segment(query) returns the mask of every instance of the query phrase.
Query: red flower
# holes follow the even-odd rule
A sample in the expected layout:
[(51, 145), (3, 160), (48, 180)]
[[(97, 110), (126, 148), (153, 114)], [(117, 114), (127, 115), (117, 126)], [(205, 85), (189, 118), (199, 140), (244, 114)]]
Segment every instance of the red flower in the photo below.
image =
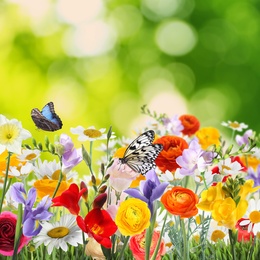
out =
[(235, 162), (236, 161), (240, 164), (242, 168), (241, 171), (247, 172), (247, 168), (245, 164), (244, 164), (239, 156), (232, 156), (231, 158), (231, 162)]
[[(17, 216), (14, 214), (10, 212), (2, 212), (0, 215), (0, 254), (6, 256), (12, 256), (14, 252), (14, 243), (16, 226), (17, 220)], [(21, 235), (18, 250), (19, 253), (23, 247), (29, 242), (31, 238), (29, 238), (23, 235)]]
[(65, 191), (59, 196), (52, 199), (53, 205), (51, 206), (62, 206), (66, 208), (70, 211), (71, 214), (78, 215), (80, 210), (80, 208), (78, 204), (79, 200), (84, 192), (88, 189), (84, 188), (79, 191), (79, 189), (77, 185), (73, 183), (72, 183), (69, 188), (69, 189)]
[(179, 117), (179, 119), (181, 122), (184, 128), (182, 131), (183, 134), (190, 136), (194, 134), (199, 130), (200, 124), (199, 120), (194, 116), (192, 115), (183, 115)]
[(167, 170), (168, 170), (172, 172), (176, 170), (176, 169), (181, 167), (176, 163), (176, 158), (182, 155), (183, 150), (187, 148), (188, 148), (188, 144), (183, 138), (175, 136), (168, 135), (157, 139), (154, 143), (158, 143), (163, 145), (163, 149), (160, 153), (155, 161), (156, 164), (163, 173)]
[(106, 210), (102, 210), (98, 208), (95, 208), (88, 213), (84, 219), (78, 215), (77, 219), (77, 223), (81, 230), (86, 233), (90, 236), (92, 237), (99, 243), (103, 246), (107, 248), (111, 248), (113, 246), (109, 237), (114, 234), (117, 230), (117, 227), (115, 223), (112, 219), (109, 214)]
[(254, 234), (252, 230), (254, 225), (253, 223), (251, 226), (251, 230), (252, 231), (248, 232), (248, 228), (251, 222), (250, 221), (248, 218), (242, 218), (237, 222), (235, 227), (237, 228), (238, 232), (238, 242), (249, 241), (254, 239)]

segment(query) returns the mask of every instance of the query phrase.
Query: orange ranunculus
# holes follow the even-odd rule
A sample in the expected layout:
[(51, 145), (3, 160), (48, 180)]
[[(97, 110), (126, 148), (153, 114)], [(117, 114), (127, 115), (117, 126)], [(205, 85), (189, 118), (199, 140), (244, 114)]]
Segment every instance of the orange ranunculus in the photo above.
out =
[(179, 119), (181, 122), (184, 128), (181, 132), (186, 135), (190, 136), (194, 134), (199, 130), (200, 124), (199, 120), (194, 116), (192, 115), (183, 115), (179, 117)]
[(248, 168), (251, 167), (252, 167), (255, 171), (260, 163), (260, 160), (256, 157), (249, 154), (245, 156), (241, 156), (241, 160), (243, 164), (247, 166)]
[[(145, 230), (140, 234), (139, 234), (132, 236), (129, 242), (129, 247), (132, 252), (133, 255), (135, 260), (141, 260), (145, 259), (145, 236), (146, 232)], [(152, 235), (152, 238), (150, 250), (150, 258), (151, 258), (153, 254), (160, 236), (160, 232), (156, 231), (154, 231)], [(165, 241), (161, 240), (159, 248), (157, 253), (156, 260), (160, 260), (162, 255), (164, 255), (166, 251), (164, 242)]]
[[(6, 158), (8, 157), (8, 153), (6, 149), (4, 152), (0, 154), (0, 176), (5, 176), (6, 168), (7, 164), (6, 166)], [(19, 159), (18, 160), (17, 155), (13, 154), (12, 155), (10, 159), (10, 166), (14, 166), (19, 167), (17, 166), (21, 165), (25, 163), (21, 163)], [(10, 176), (8, 177), (12, 177), (14, 176)]]
[[(45, 196), (48, 195), (51, 197), (53, 196), (55, 190), (58, 183), (58, 181), (57, 180), (43, 179), (42, 180), (38, 180), (34, 182), (33, 186), (36, 188), (37, 192), (37, 197), (41, 199)], [(60, 196), (63, 192), (69, 188), (70, 185), (71, 184), (65, 181), (62, 181), (58, 190), (56, 194), (56, 196)]]
[(188, 148), (188, 144), (183, 138), (175, 136), (168, 135), (157, 139), (154, 143), (162, 144), (163, 145), (163, 149), (160, 153), (155, 161), (156, 164), (163, 173), (167, 170), (168, 170), (172, 172), (176, 170), (176, 169), (181, 167), (176, 163), (176, 158), (182, 155), (183, 150)]
[(196, 136), (199, 140), (200, 146), (201, 144), (202, 149), (206, 149), (211, 145), (216, 145), (216, 146), (220, 145), (220, 134), (218, 130), (218, 129), (211, 127), (205, 127), (203, 128), (202, 128), (196, 132)]
[(199, 201), (199, 197), (191, 190), (180, 186), (176, 186), (162, 195), (161, 200), (161, 201), (168, 212), (172, 213), (171, 214), (180, 216), (182, 218), (189, 218), (196, 215), (198, 212), (196, 205)]

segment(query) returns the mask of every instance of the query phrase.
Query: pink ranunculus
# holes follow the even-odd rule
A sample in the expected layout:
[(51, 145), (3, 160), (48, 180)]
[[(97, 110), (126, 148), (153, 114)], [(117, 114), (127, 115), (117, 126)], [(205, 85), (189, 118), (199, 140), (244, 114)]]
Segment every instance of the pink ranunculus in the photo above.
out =
[[(146, 232), (144, 230), (141, 234), (135, 235), (131, 237), (129, 244), (130, 249), (132, 252), (135, 259), (136, 260), (141, 260), (145, 259), (145, 236)], [(152, 236), (152, 240), (150, 250), (150, 256), (151, 258), (153, 254), (158, 242), (160, 236), (160, 232), (156, 231), (154, 231)], [(161, 240), (158, 252), (157, 253), (156, 260), (160, 260), (162, 255), (164, 255), (166, 251), (165, 246), (165, 244), (163, 240)]]
[[(12, 256), (14, 252), (14, 246), (15, 232), (17, 220), (17, 216), (14, 214), (10, 212), (6, 211), (7, 212), (2, 212), (0, 215), (0, 254), (4, 255), (5, 256)], [(20, 242), (18, 249), (19, 253), (23, 247), (29, 242), (31, 238), (23, 235), (21, 235)]]
[(106, 173), (110, 175), (109, 180), (109, 185), (115, 189), (116, 191), (121, 192), (125, 190), (129, 187), (133, 180), (135, 180), (139, 173), (134, 171), (129, 167), (125, 164), (122, 164), (120, 163), (118, 158), (115, 158), (113, 163), (108, 169)]

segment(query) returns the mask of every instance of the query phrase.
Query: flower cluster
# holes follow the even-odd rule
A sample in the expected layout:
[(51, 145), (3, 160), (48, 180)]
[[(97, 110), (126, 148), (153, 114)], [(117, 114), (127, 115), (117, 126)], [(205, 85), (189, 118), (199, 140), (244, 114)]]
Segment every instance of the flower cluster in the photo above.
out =
[[(230, 140), (225, 140), (219, 129), (212, 127), (201, 127), (198, 119), (193, 115), (176, 115), (170, 118), (165, 114), (159, 116), (143, 106), (141, 112), (152, 118), (148, 128), (154, 131), (155, 139), (148, 149), (140, 138), (128, 151), (132, 164), (124, 159), (125, 152), (132, 140), (124, 137), (117, 138), (111, 128), (107, 131), (103, 128), (99, 130), (92, 126), (87, 128), (80, 126), (71, 129), (71, 134), (78, 135), (79, 147), (74, 144), (70, 135), (61, 132), (52, 143), (46, 135), (43, 144), (35, 140), (29, 131), (22, 128), (22, 124), (16, 119), (9, 120), (0, 114), (0, 167), (1, 179), (0, 224), (0, 256), (14, 256), (18, 254), (25, 260), (29, 250), (32, 257), (43, 258), (46, 253), (53, 258), (76, 254), (79, 259), (89, 256), (94, 259), (161, 259), (168, 255), (170, 259), (207, 259), (221, 255), (219, 244), (223, 242), (230, 257), (236, 259), (236, 247), (251, 242), (251, 255), (257, 255), (260, 223), (260, 203), (259, 199), (260, 177), (260, 153), (258, 137), (246, 124), (228, 121), (222, 123), (223, 131), (229, 128), (233, 131)], [(100, 159), (95, 159), (94, 146), (104, 155)], [(143, 164), (149, 170), (143, 175), (137, 171)], [(161, 147), (159, 155), (153, 158), (153, 147)], [(87, 169), (83, 172), (79, 171), (78, 165)], [(139, 131), (146, 132), (148, 127)]]

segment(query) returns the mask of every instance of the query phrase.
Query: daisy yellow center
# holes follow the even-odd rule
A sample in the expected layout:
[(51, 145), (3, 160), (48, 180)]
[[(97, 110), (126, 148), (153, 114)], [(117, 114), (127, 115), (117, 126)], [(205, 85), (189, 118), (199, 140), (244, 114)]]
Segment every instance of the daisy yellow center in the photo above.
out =
[(16, 125), (7, 123), (1, 126), (0, 127), (0, 143), (3, 144), (9, 144), (14, 142), (15, 140), (19, 135), (20, 130), (19, 129)]
[(34, 160), (32, 159), (36, 158), (36, 154), (32, 153), (33, 154), (28, 154), (25, 159), (28, 160)]
[(225, 165), (222, 165), (222, 169), (225, 170), (231, 170), (231, 168)]
[[(56, 170), (52, 175), (51, 178), (52, 176), (52, 180), (59, 180), (60, 172), (60, 170)], [(66, 181), (66, 177), (63, 173), (63, 177), (62, 180), (65, 181)]]
[(52, 238), (62, 238), (68, 235), (70, 230), (68, 228), (64, 227), (58, 227), (54, 228), (47, 232), (47, 235)]
[(259, 223), (260, 221), (260, 212), (258, 211), (252, 211), (249, 216), (250, 221), (253, 223)]
[(231, 122), (229, 125), (231, 126), (229, 127), (235, 128), (239, 128), (240, 124), (235, 122)]
[(102, 134), (99, 130), (93, 129), (86, 129), (85, 131), (84, 129), (84, 133), (83, 131), (84, 135), (85, 135), (91, 138), (97, 138), (101, 136)]

